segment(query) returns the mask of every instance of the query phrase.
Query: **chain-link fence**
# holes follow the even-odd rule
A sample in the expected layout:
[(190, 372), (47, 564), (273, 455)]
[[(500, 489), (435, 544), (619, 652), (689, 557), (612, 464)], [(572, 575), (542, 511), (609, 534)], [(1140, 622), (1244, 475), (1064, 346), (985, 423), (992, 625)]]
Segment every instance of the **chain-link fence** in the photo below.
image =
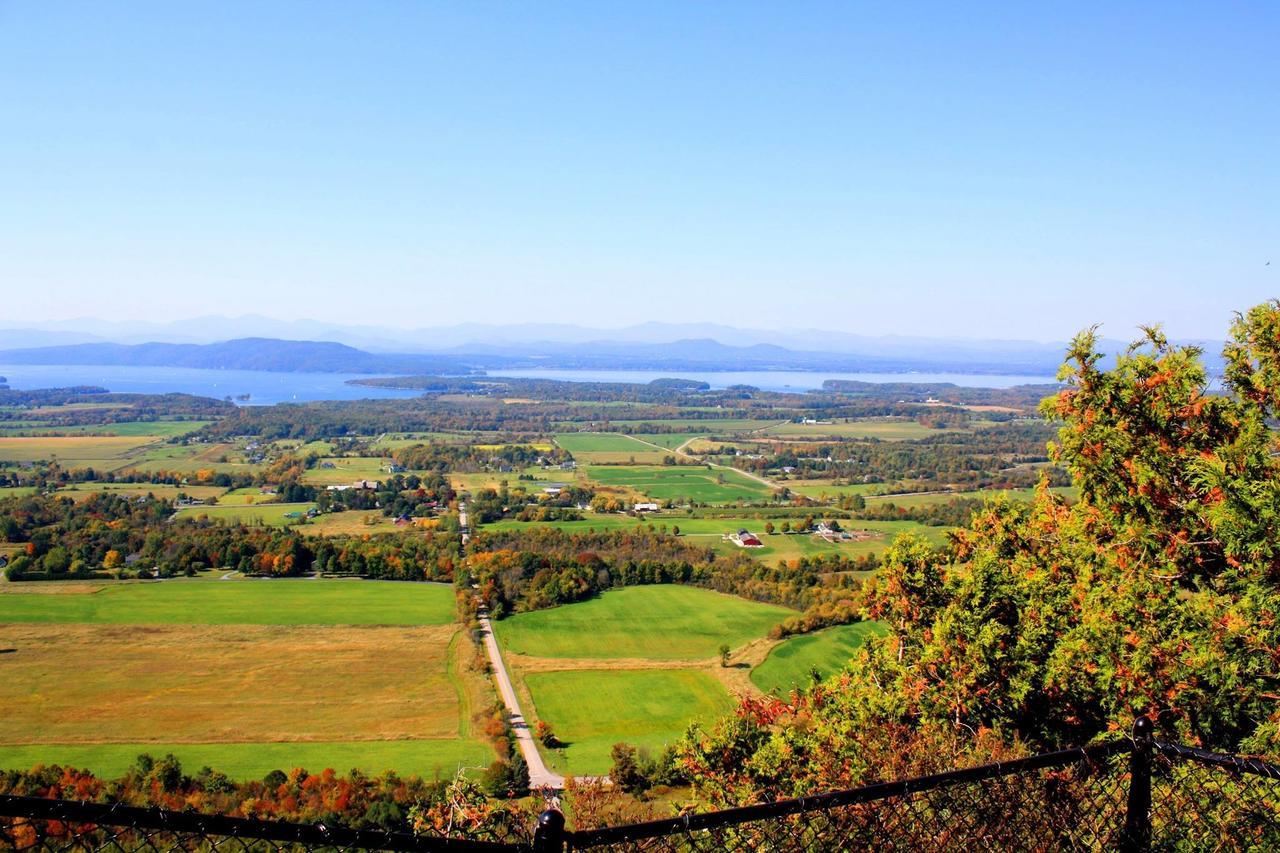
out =
[(527, 834), (505, 832), (487, 839), (451, 838), (253, 820), (131, 807), (17, 797), (0, 797), (0, 848), (23, 850), (201, 850), (604, 851), (807, 853), (867, 848), (881, 850), (1179, 851), (1280, 849), (1280, 768), (1261, 761), (1219, 754), (1153, 740), (1149, 721), (1139, 719), (1132, 738), (909, 780), (872, 785), (856, 789), (630, 825), (569, 831), (560, 812), (545, 811)]

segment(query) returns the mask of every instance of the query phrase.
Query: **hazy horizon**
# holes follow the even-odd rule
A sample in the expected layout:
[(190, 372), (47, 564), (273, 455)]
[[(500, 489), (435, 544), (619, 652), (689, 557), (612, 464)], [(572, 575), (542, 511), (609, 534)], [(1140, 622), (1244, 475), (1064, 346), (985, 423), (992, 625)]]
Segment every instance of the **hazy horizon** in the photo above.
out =
[(473, 323), (563, 323), (612, 329), (652, 321), (949, 338), (1059, 341), (1094, 323), (1123, 339), (1140, 323), (1162, 323), (1175, 338), (1221, 338), (1235, 312), (1274, 296), (1280, 267), (1280, 121), (1275, 110), (1280, 6), (1136, 8), (871, 7), (647, 4), (641, 8), (568, 2), (551, 6), (122, 3), (0, 4), (0, 84), (10, 131), (0, 135), (5, 190), (0, 212), (0, 326), (17, 327), (90, 315), (113, 321), (249, 314), (411, 328)]

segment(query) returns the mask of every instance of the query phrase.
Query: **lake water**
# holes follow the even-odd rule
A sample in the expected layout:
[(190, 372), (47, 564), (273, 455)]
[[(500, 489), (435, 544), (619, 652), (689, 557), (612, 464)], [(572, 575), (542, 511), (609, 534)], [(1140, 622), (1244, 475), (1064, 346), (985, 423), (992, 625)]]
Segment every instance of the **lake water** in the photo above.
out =
[(25, 389), (93, 385), (117, 392), (156, 394), (176, 392), (216, 398), (249, 394), (249, 400), (238, 402), (256, 405), (321, 400), (343, 400), (377, 398), (405, 398), (417, 396), (419, 392), (346, 385), (346, 379), (368, 377), (362, 374), (303, 373), (156, 367), (91, 366), (0, 365), (0, 376), (6, 377), (10, 388)]
[[(110, 391), (155, 394), (177, 392), (217, 398), (249, 394), (248, 405), (267, 405), (283, 402), (415, 397), (420, 392), (348, 385), (347, 379), (368, 378), (366, 374), (304, 373), (152, 367), (94, 366), (0, 365), (0, 376), (6, 377), (10, 387), (21, 390), (82, 385), (105, 387)], [(1053, 382), (1053, 377), (1044, 376), (931, 373), (833, 373), (794, 371), (752, 371), (742, 372), (526, 369), (493, 372), (494, 376), (582, 381), (646, 383), (658, 378), (676, 377), (706, 382), (716, 389), (741, 384), (773, 391), (806, 391), (820, 388), (825, 379), (843, 379), (873, 382), (948, 382), (969, 387), (1006, 388), (1014, 385)]]

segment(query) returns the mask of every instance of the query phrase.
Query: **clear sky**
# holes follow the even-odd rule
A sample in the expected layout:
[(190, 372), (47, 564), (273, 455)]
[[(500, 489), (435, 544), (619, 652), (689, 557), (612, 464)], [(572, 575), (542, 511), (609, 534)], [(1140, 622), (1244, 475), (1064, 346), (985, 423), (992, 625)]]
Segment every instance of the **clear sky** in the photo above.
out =
[(416, 326), (464, 322), (560, 321), (612, 327), (647, 320), (709, 320), (747, 327), (816, 327), (857, 332), (1058, 339), (1094, 321), (1121, 337), (1138, 321), (1163, 321), (1176, 336), (1221, 336), (1232, 311), (1280, 294), (1280, 3), (730, 3), (58, 2), (0, 0), (0, 322), (88, 317), (161, 319), (245, 313)]

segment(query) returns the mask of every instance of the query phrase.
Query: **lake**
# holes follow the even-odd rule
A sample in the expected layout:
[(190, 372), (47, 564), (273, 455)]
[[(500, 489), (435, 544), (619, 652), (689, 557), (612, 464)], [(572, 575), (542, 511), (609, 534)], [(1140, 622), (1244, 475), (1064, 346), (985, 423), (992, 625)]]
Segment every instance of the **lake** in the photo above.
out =
[(406, 398), (418, 396), (419, 392), (346, 385), (346, 379), (369, 378), (364, 374), (301, 373), (161, 367), (34, 365), (0, 365), (0, 376), (7, 377), (10, 388), (27, 389), (89, 385), (104, 387), (111, 391), (150, 394), (177, 392), (216, 398), (249, 394), (249, 399), (237, 402), (255, 405), (322, 400), (344, 400), (378, 398)]
[[(347, 385), (347, 379), (368, 378), (365, 374), (301, 373), (161, 367), (35, 365), (0, 365), (0, 376), (7, 377), (10, 387), (21, 390), (82, 385), (100, 386), (116, 392), (155, 394), (175, 392), (218, 398), (248, 394), (249, 398), (240, 403), (255, 405), (322, 400), (345, 400), (379, 398), (407, 398), (418, 396), (418, 391)], [(581, 381), (646, 383), (662, 377), (676, 377), (706, 382), (716, 389), (741, 384), (772, 391), (804, 391), (818, 389), (827, 378), (874, 382), (947, 382), (971, 387), (1004, 388), (1016, 385), (1054, 382), (1051, 376), (932, 373), (867, 373), (776, 371), (717, 372), (703, 371), (585, 370), (528, 369), (492, 372), (493, 376)]]

